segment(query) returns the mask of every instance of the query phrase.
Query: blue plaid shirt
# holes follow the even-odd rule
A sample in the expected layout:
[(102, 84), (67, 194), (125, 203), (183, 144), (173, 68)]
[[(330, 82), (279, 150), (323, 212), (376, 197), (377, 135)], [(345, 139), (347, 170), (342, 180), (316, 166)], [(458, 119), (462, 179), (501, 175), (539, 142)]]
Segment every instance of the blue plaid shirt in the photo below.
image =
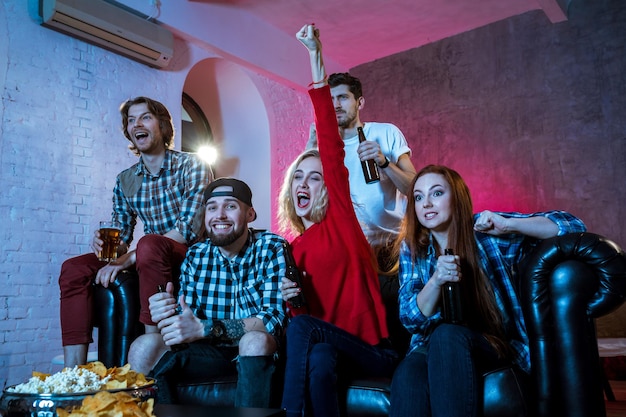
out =
[(208, 239), (191, 246), (182, 265), (180, 278), (181, 290), (187, 304), (198, 318), (223, 320), (255, 317), (261, 319), (269, 333), (279, 335), (286, 318), (280, 289), (281, 279), (286, 273), (286, 265), (283, 250), (283, 238), (271, 232), (250, 229), (248, 240), (237, 256), (231, 259), (223, 256), (218, 247), (212, 244)]
[[(530, 358), (527, 335), (523, 315), (517, 293), (517, 265), (524, 255), (540, 241), (524, 235), (514, 234), (496, 236), (475, 232), (475, 236), (483, 269), (490, 279), (495, 295), (496, 302), (502, 314), (507, 335), (516, 355), (515, 362), (522, 369), (530, 373)], [(442, 320), (440, 310), (428, 318), (422, 314), (417, 305), (417, 296), (435, 271), (437, 261), (431, 235), (431, 243), (425, 256), (413, 260), (405, 243), (401, 246), (399, 278), (400, 282), (399, 301), (400, 309), (400, 320), (412, 335), (409, 352), (427, 346), (431, 332)], [(531, 214), (511, 213), (497, 213), (505, 217), (524, 218), (535, 216), (544, 216), (556, 223), (559, 229), (558, 235), (574, 232), (584, 232), (586, 228), (582, 221), (568, 213), (559, 211), (552, 211)]]
[[(189, 244), (196, 238), (196, 234), (192, 227), (193, 219), (196, 212), (201, 209), (204, 190), (212, 178), (210, 169), (194, 154), (184, 153), (170, 150), (166, 150), (166, 154), (160, 170), (156, 175), (151, 175), (140, 158), (139, 162), (118, 175), (113, 192), (113, 218), (122, 223), (121, 239), (129, 245), (132, 241), (137, 217), (139, 217), (144, 225), (144, 234), (158, 234), (162, 235), (174, 229), (180, 233)], [(129, 188), (122, 185), (122, 178), (125, 174), (134, 181), (135, 188), (132, 195), (125, 195), (124, 191)]]

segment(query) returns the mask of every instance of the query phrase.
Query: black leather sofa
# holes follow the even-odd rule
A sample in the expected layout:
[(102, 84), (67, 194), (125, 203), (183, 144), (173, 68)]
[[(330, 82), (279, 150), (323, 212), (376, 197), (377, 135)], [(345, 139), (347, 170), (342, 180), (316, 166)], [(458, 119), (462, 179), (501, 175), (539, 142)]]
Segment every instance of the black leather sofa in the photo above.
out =
[[(594, 319), (610, 313), (623, 303), (626, 292), (626, 254), (614, 243), (594, 233), (576, 233), (545, 240), (527, 257), (520, 275), (519, 290), (530, 339), (532, 373), (529, 377), (506, 368), (484, 375), (484, 417), (585, 417), (606, 415), (603, 394), (603, 378), (598, 353)], [(121, 365), (126, 362), (129, 343), (141, 330), (137, 325), (137, 278), (130, 272), (118, 279), (118, 283), (106, 289), (100, 287), (95, 290), (96, 305), (95, 313), (99, 334), (99, 358), (108, 366)], [(377, 378), (363, 378), (349, 382), (341, 402), (347, 416), (387, 416), (389, 411), (390, 380)], [(221, 406), (234, 404), (235, 377), (206, 381), (189, 381), (179, 385), (178, 394), (180, 403)], [(389, 312), (392, 339), (404, 349), (408, 340), (406, 333), (397, 320), (397, 281), (383, 281), (381, 286)], [(281, 388), (279, 376), (273, 388), (278, 407)]]
[(135, 269), (122, 271), (117, 277), (115, 281), (106, 288), (100, 285), (94, 285), (93, 298), (94, 312), (93, 310), (94, 326), (98, 328), (98, 359), (108, 367), (125, 365), (128, 361), (128, 352), (132, 341), (144, 331), (144, 326), (139, 321), (139, 312), (140, 311), (138, 277)]

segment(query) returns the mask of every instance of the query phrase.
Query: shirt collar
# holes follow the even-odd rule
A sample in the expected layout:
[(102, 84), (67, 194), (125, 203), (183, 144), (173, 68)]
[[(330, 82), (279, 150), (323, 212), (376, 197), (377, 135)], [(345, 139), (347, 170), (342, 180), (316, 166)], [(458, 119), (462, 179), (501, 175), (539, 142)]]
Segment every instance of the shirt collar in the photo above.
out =
[[(255, 241), (254, 230), (248, 227), (248, 236), (246, 241), (242, 247), (237, 254), (232, 258), (228, 258), (222, 254), (222, 253), (219, 249), (219, 247), (215, 245), (211, 245), (213, 251), (223, 262), (230, 263), (236, 263), (236, 260), (241, 257), (244, 257), (250, 247), (253, 246), (253, 242)], [(209, 241), (210, 243), (210, 239), (206, 239)]]
[[(156, 177), (160, 176), (162, 172), (166, 171), (170, 171), (172, 168), (172, 154), (173, 156), (172, 150), (166, 149), (164, 159), (160, 170)], [(141, 155), (135, 171), (135, 175), (151, 175), (145, 165), (143, 161), (143, 157)]]

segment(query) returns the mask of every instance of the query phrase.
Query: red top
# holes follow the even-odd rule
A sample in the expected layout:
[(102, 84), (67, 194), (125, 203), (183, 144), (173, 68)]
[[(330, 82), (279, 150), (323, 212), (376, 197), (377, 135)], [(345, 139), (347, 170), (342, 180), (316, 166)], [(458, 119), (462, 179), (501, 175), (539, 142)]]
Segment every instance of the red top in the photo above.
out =
[[(309, 90), (315, 112), (317, 134), (325, 184), (328, 192), (328, 206), (326, 216), (320, 223), (312, 225), (292, 242), (294, 258), (299, 269), (306, 272), (302, 286), (310, 314), (333, 324), (373, 345), (388, 337), (385, 308), (381, 297), (379, 280), (371, 247), (365, 237), (355, 214), (351, 201), (347, 170), (344, 165), (343, 141), (339, 134), (335, 113), (330, 94), (330, 87)], [(291, 315), (306, 313), (306, 308), (292, 309)]]

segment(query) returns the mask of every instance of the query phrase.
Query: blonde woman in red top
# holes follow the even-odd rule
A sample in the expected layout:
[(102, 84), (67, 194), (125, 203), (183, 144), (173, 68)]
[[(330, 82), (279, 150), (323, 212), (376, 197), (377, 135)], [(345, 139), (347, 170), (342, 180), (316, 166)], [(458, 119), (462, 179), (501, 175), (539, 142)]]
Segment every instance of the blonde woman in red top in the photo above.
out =
[(307, 302), (302, 308), (295, 308), (289, 304), (292, 318), (287, 328), (285, 381), (282, 406), (286, 411), (287, 417), (310, 415), (325, 417), (340, 416), (337, 395), (343, 377), (363, 375), (391, 376), (398, 361), (398, 354), (390, 347), (384, 306), (372, 251), (364, 235), (354, 212), (349, 191), (348, 172), (344, 165), (344, 152), (333, 103), (342, 97), (331, 98), (322, 58), (319, 31), (312, 25), (305, 25), (295, 36), (309, 50), (313, 81), (309, 92), (314, 108), (319, 150), (308, 150), (297, 158), (287, 172), (280, 196), (279, 216), (284, 231), (289, 230), (298, 234), (291, 244), (297, 267), (304, 275), (301, 289), (285, 277), (281, 288), (284, 300), (288, 302), (301, 291)]

